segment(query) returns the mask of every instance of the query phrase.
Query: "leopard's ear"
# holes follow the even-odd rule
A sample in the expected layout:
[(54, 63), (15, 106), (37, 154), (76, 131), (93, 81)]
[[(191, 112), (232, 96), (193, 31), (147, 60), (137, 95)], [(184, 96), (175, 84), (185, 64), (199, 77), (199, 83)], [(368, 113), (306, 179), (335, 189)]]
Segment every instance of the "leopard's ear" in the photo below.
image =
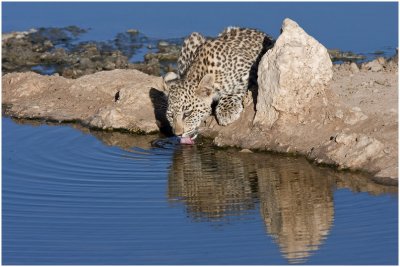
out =
[(165, 74), (163, 78), (162, 76), (162, 89), (167, 92), (169, 92), (169, 88), (170, 90), (168, 83), (170, 81), (177, 79), (177, 75), (173, 72), (169, 72)]
[(195, 92), (198, 96), (204, 98), (211, 97), (214, 91), (214, 85), (215, 79), (213, 74), (206, 74), (201, 80)]

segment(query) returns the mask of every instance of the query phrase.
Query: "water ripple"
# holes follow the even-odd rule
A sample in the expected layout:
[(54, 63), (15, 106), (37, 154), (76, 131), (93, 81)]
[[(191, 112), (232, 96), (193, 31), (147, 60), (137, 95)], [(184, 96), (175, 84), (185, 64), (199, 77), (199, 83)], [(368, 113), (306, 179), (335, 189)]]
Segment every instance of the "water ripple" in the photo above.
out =
[(373, 183), (361, 175), (336, 172), (329, 169), (312, 166), (303, 158), (283, 157), (259, 153), (249, 154), (239, 153), (233, 149), (217, 150), (206, 143), (198, 142), (197, 146), (180, 146), (166, 139), (155, 141), (156, 136), (137, 136), (128, 134), (92, 131), (76, 126), (45, 126), (17, 125), (7, 118), (3, 121), (3, 264), (113, 264), (275, 264), (298, 263), (323, 264), (376, 264), (393, 263), (397, 258), (397, 188)]

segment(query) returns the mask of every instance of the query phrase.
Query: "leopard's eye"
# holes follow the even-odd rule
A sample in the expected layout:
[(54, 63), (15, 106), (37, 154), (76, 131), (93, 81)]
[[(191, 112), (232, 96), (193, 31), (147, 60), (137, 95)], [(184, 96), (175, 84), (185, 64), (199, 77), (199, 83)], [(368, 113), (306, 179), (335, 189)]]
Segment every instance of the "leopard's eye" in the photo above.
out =
[(184, 119), (188, 117), (192, 114), (193, 110), (188, 111), (184, 112), (183, 116), (183, 120)]

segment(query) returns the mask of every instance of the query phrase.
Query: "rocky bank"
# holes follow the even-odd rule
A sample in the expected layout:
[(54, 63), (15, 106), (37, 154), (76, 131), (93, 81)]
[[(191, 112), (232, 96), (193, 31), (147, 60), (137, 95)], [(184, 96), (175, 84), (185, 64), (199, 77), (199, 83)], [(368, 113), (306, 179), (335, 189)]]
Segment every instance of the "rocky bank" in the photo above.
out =
[[(149, 74), (158, 76), (173, 70), (180, 51), (181, 38), (177, 38), (165, 40), (152, 39), (135, 29), (130, 29), (125, 32), (118, 33), (113, 40), (105, 41), (86, 41), (78, 42), (80, 36), (88, 31), (73, 25), (60, 28), (55, 27), (32, 29), (28, 31), (6, 33), (2, 34), (2, 73), (32, 71), (42, 74), (56, 73), (67, 78), (76, 78), (103, 70), (126, 69), (136, 69)], [(133, 62), (133, 56), (138, 54), (141, 49), (144, 54), (144, 61)]]
[[(262, 58), (259, 69), (259, 91), (255, 104), (250, 93), (245, 102), (245, 110), (238, 121), (226, 127), (219, 126), (213, 117), (208, 118), (200, 130), (203, 136), (211, 138), (217, 146), (233, 146), (253, 150), (282, 152), (303, 155), (319, 164), (323, 163), (337, 166), (341, 169), (360, 170), (371, 173), (377, 180), (397, 184), (398, 170), (398, 65), (397, 58), (389, 59), (379, 58), (371, 62), (361, 64), (349, 63), (333, 65), (326, 49), (292, 20), (286, 19), (282, 26), (282, 32), (275, 44)], [(68, 79), (57, 75), (45, 76), (30, 72), (5, 74), (2, 80), (3, 89), (2, 94), (3, 112), (12, 117), (42, 119), (62, 122), (76, 121), (89, 127), (147, 133), (162, 131), (168, 133), (169, 129), (165, 117), (166, 95), (169, 93), (164, 91), (162, 78), (145, 74), (136, 70), (111, 70), (83, 76), (77, 79)]]

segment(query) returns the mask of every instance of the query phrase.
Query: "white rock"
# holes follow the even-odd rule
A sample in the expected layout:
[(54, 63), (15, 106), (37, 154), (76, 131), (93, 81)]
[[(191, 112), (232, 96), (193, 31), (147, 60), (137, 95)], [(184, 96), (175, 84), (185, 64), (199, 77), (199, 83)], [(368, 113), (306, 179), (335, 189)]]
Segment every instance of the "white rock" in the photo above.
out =
[(355, 134), (349, 134), (341, 133), (336, 136), (335, 141), (339, 144), (349, 145), (357, 140), (357, 135)]
[(384, 169), (374, 175), (376, 177), (385, 177), (395, 179), (397, 179), (398, 167), (399, 166), (395, 165)]
[(359, 67), (358, 69), (357, 63), (356, 65), (353, 61), (350, 65), (351, 72), (354, 73), (358, 73), (359, 71)]
[(249, 149), (243, 149), (238, 152), (245, 153), (254, 153)]
[(382, 60), (376, 59), (363, 65), (363, 69), (369, 70), (374, 72), (378, 72), (382, 70), (383, 70)]
[(359, 107), (353, 107), (349, 112), (349, 113), (346, 117), (345, 115), (344, 121), (346, 124), (353, 125), (368, 118), (368, 116), (363, 113)]
[(376, 60), (383, 66), (386, 62), (386, 59), (383, 57), (378, 57)]
[(346, 168), (356, 168), (363, 165), (367, 164), (372, 160), (376, 159), (383, 156), (383, 152), (384, 146), (380, 141), (376, 139), (366, 135), (353, 133), (351, 134), (341, 133), (336, 136), (335, 140), (338, 145), (332, 147), (331, 151), (328, 152), (328, 155), (337, 162), (338, 162), (341, 167)]
[(179, 76), (175, 73), (173, 72), (169, 72), (165, 74), (164, 79), (166, 82), (172, 80), (179, 78), (177, 77)]
[(339, 110), (336, 111), (335, 116), (338, 118), (342, 119), (343, 117), (343, 111), (339, 109)]
[(323, 94), (324, 90), (328, 83), (332, 78), (332, 63), (326, 48), (313, 38), (306, 33), (297, 23), (289, 19), (285, 19), (282, 26), (282, 33), (276, 41), (275, 45), (264, 55), (260, 63), (258, 73), (258, 77), (259, 90), (257, 102), (257, 112), (253, 123), (259, 125), (264, 125), (270, 128), (281, 113), (298, 114), (306, 112), (310, 101), (318, 94)]

